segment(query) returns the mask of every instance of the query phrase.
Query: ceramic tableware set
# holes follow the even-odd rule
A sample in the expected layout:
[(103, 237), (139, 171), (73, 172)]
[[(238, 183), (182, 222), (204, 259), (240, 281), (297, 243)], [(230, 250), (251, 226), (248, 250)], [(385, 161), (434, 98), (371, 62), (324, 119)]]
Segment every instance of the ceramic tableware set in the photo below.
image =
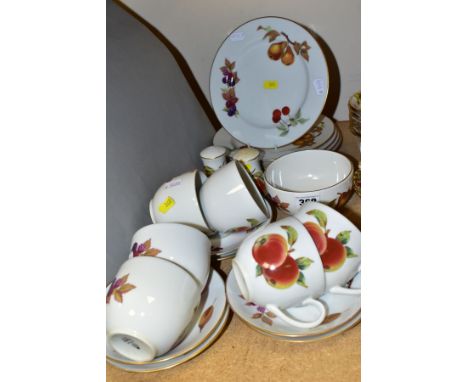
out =
[[(212, 145), (200, 152), (203, 171), (193, 170), (174, 177), (160, 186), (149, 203), (149, 214), (153, 223), (136, 231), (129, 246), (129, 255), (107, 288), (106, 305), (107, 362), (115, 366), (131, 372), (152, 372), (170, 368), (192, 359), (210, 346), (222, 332), (228, 318), (228, 304), (236, 315), (251, 328), (275, 339), (297, 342), (316, 341), (341, 333), (360, 321), (361, 299), (360, 262), (361, 258), (360, 231), (338, 211), (350, 198), (353, 187), (353, 165), (348, 158), (334, 151), (341, 145), (342, 136), (331, 120), (321, 114), (328, 94), (329, 82), (327, 64), (321, 49), (309, 30), (289, 20), (276, 17), (264, 17), (247, 22), (231, 32), (221, 45), (214, 58), (210, 76), (210, 93), (212, 106), (223, 128), (216, 133)], [(210, 265), (213, 257), (222, 260), (232, 258), (232, 270), (225, 281)], [(277, 210), (284, 216), (276, 220)]]
[(197, 170), (185, 173), (170, 180), (162, 185), (156, 192), (149, 204), (150, 215), (153, 223), (160, 223), (169, 222), (186, 224), (198, 229), (208, 235), (211, 241), (212, 253), (221, 259), (232, 257), (240, 243), (248, 233), (259, 228), (271, 220), (272, 216), (272, 211), (271, 207), (257, 187), (255, 180), (251, 175), (244, 164), (235, 160), (233, 160), (212, 172), (209, 177)]
[(228, 312), (223, 280), (219, 274), (210, 268), (210, 241), (204, 233), (190, 226), (174, 223), (150, 224), (138, 230), (133, 236), (128, 260), (122, 264), (114, 279), (107, 288), (106, 305), (107, 361), (121, 368), (137, 371), (154, 371), (174, 366), (194, 357), (212, 343), (226, 323)]

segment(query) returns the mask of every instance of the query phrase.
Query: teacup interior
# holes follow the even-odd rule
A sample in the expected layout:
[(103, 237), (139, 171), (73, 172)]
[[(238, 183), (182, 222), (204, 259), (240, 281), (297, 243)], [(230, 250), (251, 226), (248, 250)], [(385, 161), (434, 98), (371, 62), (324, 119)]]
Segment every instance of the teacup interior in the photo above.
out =
[(243, 182), (245, 186), (260, 210), (261, 210), (266, 217), (269, 217), (269, 212), (266, 206), (264, 199), (252, 178), (244, 166), (239, 161), (235, 161), (236, 166)]
[(286, 191), (301, 192), (316, 191), (330, 187), (344, 180), (352, 171), (352, 163), (344, 156), (334, 152), (323, 150), (306, 150), (284, 156), (273, 162), (267, 169), (265, 175), (266, 179), (272, 186)]

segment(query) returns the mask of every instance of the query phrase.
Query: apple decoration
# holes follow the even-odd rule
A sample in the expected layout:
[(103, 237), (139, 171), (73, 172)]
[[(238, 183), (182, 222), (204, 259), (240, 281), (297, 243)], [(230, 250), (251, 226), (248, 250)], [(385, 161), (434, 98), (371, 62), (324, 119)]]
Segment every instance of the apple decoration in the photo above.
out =
[(349, 246), (346, 246), (350, 239), (351, 230), (350, 232), (349, 230), (340, 232), (335, 238), (328, 237), (330, 230), (326, 230), (327, 222), (327, 216), (323, 211), (315, 209), (305, 213), (308, 215), (314, 216), (317, 220), (318, 224), (313, 222), (305, 222), (303, 224), (311, 236), (321, 257), (322, 262), (325, 272), (332, 272), (341, 268), (345, 262), (347, 258), (351, 258), (358, 257)]
[(257, 264), (256, 269), (256, 277), (263, 275), (269, 286), (279, 289), (285, 289), (297, 284), (303, 287), (307, 288), (304, 275), (301, 271), (307, 269), (313, 262), (310, 258), (302, 257), (295, 259), (289, 254), (295, 250), (292, 248), (297, 239), (298, 235), (296, 230), (291, 226), (281, 226), (287, 233), (287, 240), (281, 235), (276, 233), (263, 235), (257, 238), (252, 248), (252, 255)]
[(288, 244), (284, 238), (284, 237), (278, 234), (267, 234), (259, 237), (255, 242), (253, 247), (252, 254), (255, 260), (262, 268), (274, 270), (283, 264), (288, 254)]

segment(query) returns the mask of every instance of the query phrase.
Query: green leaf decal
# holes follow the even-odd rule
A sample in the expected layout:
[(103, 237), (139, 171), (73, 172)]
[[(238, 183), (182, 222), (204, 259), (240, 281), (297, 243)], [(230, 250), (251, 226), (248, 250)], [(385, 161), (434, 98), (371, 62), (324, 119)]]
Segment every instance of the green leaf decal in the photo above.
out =
[(359, 257), (359, 255), (353, 252), (353, 251), (350, 247), (346, 246), (345, 246), (347, 254), (346, 257), (348, 258), (352, 258)]
[(348, 243), (350, 239), (350, 235), (351, 231), (342, 231), (336, 236), (336, 240), (340, 241), (342, 244), (346, 244)]
[(327, 224), (327, 217), (325, 213), (319, 210), (315, 209), (307, 212), (306, 213), (306, 214), (314, 216), (317, 220), (320, 226), (325, 229)]
[(309, 258), (305, 257), (300, 257), (295, 260), (300, 270), (304, 270), (308, 268), (313, 262), (313, 260)]
[(254, 218), (250, 219), (246, 219), (248, 223), (249, 223), (251, 227), (254, 227), (260, 224), (260, 223), (257, 219), (253, 219)]
[(297, 284), (305, 288), (308, 288), (307, 284), (305, 282), (305, 277), (303, 273), (301, 272), (299, 272), (299, 276), (297, 282)]
[(297, 231), (291, 226), (281, 226), (281, 228), (287, 231), (288, 238), (288, 242), (291, 247), (297, 240), (298, 236), (298, 235)]
[(262, 268), (261, 266), (257, 264), (256, 267), (256, 277), (260, 276), (261, 274), (262, 276)]

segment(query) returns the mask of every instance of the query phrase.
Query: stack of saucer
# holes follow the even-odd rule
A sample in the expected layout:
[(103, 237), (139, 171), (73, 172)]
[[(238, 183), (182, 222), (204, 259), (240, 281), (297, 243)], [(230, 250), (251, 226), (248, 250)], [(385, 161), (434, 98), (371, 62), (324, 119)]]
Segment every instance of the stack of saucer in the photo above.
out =
[(170, 224), (153, 224), (142, 228), (135, 233), (132, 240), (129, 259), (123, 263), (107, 290), (106, 305), (107, 359), (115, 366), (135, 371), (153, 371), (174, 366), (192, 358), (208, 347), (216, 338), (226, 322), (227, 311), (223, 280), (218, 273), (210, 269), (210, 241), (201, 231), (185, 225), (172, 223)]
[[(317, 123), (309, 129), (307, 133), (292, 143), (277, 148), (263, 149), (263, 154), (262, 161), (264, 167), (267, 167), (271, 162), (280, 157), (297, 151), (313, 149), (317, 149), (334, 151), (338, 150), (342, 142), (342, 137), (341, 133), (332, 120), (327, 117), (322, 115)], [(246, 145), (232, 137), (225, 128), (221, 128), (214, 136), (213, 141), (213, 145), (224, 147), (229, 150), (236, 150)]]

